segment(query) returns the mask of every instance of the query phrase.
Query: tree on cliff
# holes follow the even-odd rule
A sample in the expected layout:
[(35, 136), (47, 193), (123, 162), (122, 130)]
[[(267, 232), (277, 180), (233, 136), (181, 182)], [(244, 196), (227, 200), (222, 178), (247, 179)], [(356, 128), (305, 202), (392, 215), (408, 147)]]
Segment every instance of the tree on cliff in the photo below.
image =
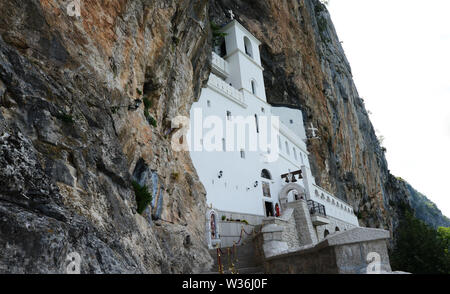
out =
[(420, 274), (446, 274), (450, 273), (450, 256), (449, 252), (450, 236), (448, 228), (441, 228), (437, 231), (415, 217), (411, 212), (407, 212), (404, 219), (400, 224), (398, 231), (398, 236), (395, 248), (391, 255), (391, 264), (393, 269)]

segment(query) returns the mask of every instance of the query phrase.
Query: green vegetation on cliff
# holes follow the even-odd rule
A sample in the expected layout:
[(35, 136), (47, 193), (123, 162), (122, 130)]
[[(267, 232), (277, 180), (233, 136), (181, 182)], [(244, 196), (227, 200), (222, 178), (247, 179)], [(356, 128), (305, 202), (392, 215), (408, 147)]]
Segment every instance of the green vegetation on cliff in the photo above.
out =
[(394, 270), (399, 270), (419, 274), (450, 274), (450, 256), (449, 252), (450, 246), (450, 228), (440, 228), (436, 230), (417, 218), (410, 212), (406, 212), (405, 218), (402, 221), (397, 231), (397, 240), (395, 248), (391, 254), (391, 265)]
[(142, 186), (138, 183), (135, 181), (131, 182), (135, 192), (135, 193), (137, 205), (137, 213), (142, 214), (151, 202), (152, 200), (152, 196), (148, 190), (148, 186)]

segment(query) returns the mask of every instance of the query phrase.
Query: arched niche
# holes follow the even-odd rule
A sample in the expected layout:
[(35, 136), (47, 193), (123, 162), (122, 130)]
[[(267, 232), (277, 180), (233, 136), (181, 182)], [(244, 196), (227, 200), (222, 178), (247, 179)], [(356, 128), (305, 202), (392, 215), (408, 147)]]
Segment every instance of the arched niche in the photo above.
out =
[(206, 217), (206, 226), (207, 230), (206, 235), (209, 247), (213, 248), (218, 244), (220, 244), (220, 236), (219, 217), (218, 212), (214, 209), (211, 208), (207, 210)]

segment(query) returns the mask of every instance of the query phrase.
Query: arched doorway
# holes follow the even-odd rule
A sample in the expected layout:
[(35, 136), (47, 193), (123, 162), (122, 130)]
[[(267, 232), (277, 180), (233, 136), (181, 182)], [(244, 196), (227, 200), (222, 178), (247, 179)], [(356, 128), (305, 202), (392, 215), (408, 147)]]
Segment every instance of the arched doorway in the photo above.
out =
[(339, 232), (340, 230), (339, 226), (338, 228), (337, 226), (335, 229), (335, 232)]
[(329, 231), (327, 230), (325, 230), (324, 233), (324, 238), (325, 238), (329, 235)]
[(275, 206), (275, 215), (276, 217), (280, 217), (281, 216), (279, 204), (277, 203)]
[(279, 193), (279, 199), (281, 204), (284, 204), (290, 202), (289, 195), (291, 191), (292, 193), (290, 194), (294, 195), (294, 199), (290, 201), (294, 201), (302, 199), (306, 199), (306, 193), (304, 188), (299, 185), (295, 183), (291, 183), (286, 185), (285, 185)]

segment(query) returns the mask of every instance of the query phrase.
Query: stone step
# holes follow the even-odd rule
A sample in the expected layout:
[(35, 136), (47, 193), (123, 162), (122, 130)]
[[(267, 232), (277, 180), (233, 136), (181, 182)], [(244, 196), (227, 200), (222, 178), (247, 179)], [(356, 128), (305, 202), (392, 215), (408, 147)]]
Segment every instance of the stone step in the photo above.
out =
[[(237, 268), (244, 268), (242, 269), (260, 267), (261, 265), (257, 262), (253, 245), (253, 243), (248, 243), (243, 245), (236, 247), (236, 256), (237, 257), (233, 258), (233, 248), (229, 248), (230, 249), (230, 253)], [(221, 262), (225, 269), (228, 270), (228, 248), (220, 248), (223, 253), (221, 256)], [(214, 263), (211, 270), (216, 271), (218, 270), (217, 252), (216, 248), (211, 250), (209, 250), (210, 254), (214, 261)], [(235, 262), (235, 258), (238, 260)]]

